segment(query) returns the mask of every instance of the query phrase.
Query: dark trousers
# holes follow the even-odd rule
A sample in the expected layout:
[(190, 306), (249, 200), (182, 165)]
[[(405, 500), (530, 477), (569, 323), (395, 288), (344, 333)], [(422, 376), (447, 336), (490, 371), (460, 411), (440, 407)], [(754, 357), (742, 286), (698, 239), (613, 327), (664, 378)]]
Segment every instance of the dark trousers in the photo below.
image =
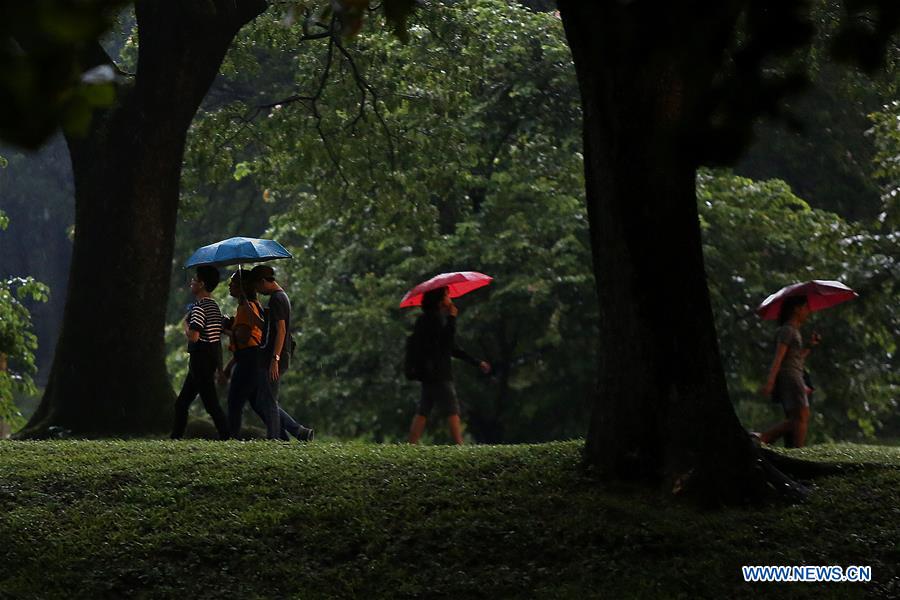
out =
[(260, 360), (256, 371), (257, 379), (257, 386), (254, 409), (266, 425), (268, 439), (289, 439), (282, 431), (280, 409), (277, 402), (279, 387), (279, 381), (270, 381), (268, 365), (263, 365), (266, 361)]
[(206, 411), (212, 418), (221, 439), (228, 439), (228, 429), (227, 420), (219, 404), (214, 380), (214, 376), (218, 365), (218, 354), (214, 344), (199, 344), (190, 354), (189, 371), (175, 404), (175, 420), (171, 437), (176, 440), (182, 437), (186, 428), (189, 407), (199, 393)]
[[(239, 350), (234, 353), (235, 360), (228, 395), (228, 412), (229, 432), (232, 437), (238, 437), (242, 424), (242, 416), (244, 407), (248, 402), (267, 427), (267, 434), (269, 424), (267, 419), (271, 418), (268, 412), (262, 411), (257, 401), (258, 373), (258, 348), (253, 347)], [(275, 402), (280, 423), (279, 439), (288, 440), (290, 434), (299, 439), (305, 439), (305, 429)], [(277, 389), (275, 393), (277, 399)]]
[(235, 362), (233, 368), (228, 393), (228, 414), (229, 432), (232, 437), (238, 437), (242, 424), (242, 415), (245, 404), (248, 402), (255, 407), (257, 383), (257, 360), (258, 350), (254, 347), (238, 350), (234, 354)]
[(280, 434), (280, 439), (285, 440), (289, 440), (288, 434), (289, 433), (298, 439), (303, 440), (307, 439), (308, 432), (305, 427), (301, 425), (296, 421), (282, 408), (276, 403), (280, 420), (281, 429)]
[(235, 351), (235, 363), (228, 395), (228, 410), (229, 430), (232, 436), (237, 436), (240, 430), (244, 405), (248, 402), (266, 426), (268, 439), (276, 439), (289, 440), (289, 433), (298, 439), (307, 440), (308, 429), (300, 424), (281, 408), (277, 401), (280, 382), (270, 382), (268, 374), (268, 363), (263, 367), (265, 357), (261, 357), (256, 347)]

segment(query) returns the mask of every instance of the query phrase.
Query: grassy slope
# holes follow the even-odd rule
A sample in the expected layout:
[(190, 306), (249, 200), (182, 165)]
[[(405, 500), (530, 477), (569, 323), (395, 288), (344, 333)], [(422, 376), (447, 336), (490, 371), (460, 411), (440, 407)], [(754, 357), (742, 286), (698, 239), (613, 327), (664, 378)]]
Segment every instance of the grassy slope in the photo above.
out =
[[(900, 588), (900, 449), (853, 446), (821, 447), (801, 452), (805, 457), (886, 465), (816, 481), (814, 498), (802, 506), (730, 509), (704, 513), (639, 489), (615, 488), (586, 480), (578, 470), (580, 443), (501, 447), (419, 447), (342, 444), (285, 445), (262, 442), (0, 442), (0, 597), (29, 598), (82, 597), (278, 598), (359, 597), (712, 597), (773, 596), (898, 597)], [(874, 584), (743, 584), (740, 575), (741, 564), (871, 564)]]

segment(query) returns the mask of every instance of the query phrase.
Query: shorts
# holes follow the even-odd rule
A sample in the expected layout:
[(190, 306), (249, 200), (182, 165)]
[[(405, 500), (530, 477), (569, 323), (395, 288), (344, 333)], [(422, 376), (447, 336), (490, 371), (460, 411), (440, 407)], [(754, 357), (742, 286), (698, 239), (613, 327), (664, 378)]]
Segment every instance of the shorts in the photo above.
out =
[(417, 409), (417, 414), (426, 417), (430, 414), (435, 404), (439, 405), (439, 410), (448, 416), (459, 415), (460, 411), (460, 407), (456, 394), (454, 385), (452, 381), (443, 381), (439, 382), (423, 382), (421, 388), (421, 397)]
[(803, 379), (803, 373), (792, 370), (782, 370), (777, 374), (773, 394), (777, 400), (781, 403), (786, 413), (789, 413), (803, 407), (809, 406), (806, 390), (806, 385)]

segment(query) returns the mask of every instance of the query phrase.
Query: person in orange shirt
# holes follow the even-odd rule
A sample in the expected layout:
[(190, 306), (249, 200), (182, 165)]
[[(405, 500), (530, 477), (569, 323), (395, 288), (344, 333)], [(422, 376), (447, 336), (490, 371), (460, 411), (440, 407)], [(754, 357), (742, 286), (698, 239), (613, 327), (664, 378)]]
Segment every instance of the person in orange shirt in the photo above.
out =
[[(255, 412), (262, 417), (255, 403), (257, 388), (258, 347), (262, 341), (264, 320), (262, 307), (258, 301), (254, 284), (247, 273), (239, 270), (232, 275), (229, 284), (229, 294), (239, 301), (234, 318), (227, 323), (226, 329), (232, 340), (229, 348), (234, 354), (223, 372), (226, 380), (230, 379), (228, 395), (228, 418), (229, 432), (232, 438), (237, 438), (241, 428), (244, 405), (249, 401)], [(281, 424), (281, 439), (288, 439), (288, 433), (302, 441), (312, 441), (314, 434), (313, 430), (297, 423), (289, 414), (279, 407), (279, 413)]]

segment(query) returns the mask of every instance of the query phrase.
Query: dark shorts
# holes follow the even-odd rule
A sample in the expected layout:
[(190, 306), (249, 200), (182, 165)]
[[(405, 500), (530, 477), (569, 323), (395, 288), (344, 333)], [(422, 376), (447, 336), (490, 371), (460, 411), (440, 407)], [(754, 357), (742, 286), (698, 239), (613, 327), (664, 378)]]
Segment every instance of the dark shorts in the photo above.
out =
[(452, 381), (446, 381), (444, 382), (436, 382), (422, 383), (421, 397), (417, 409), (417, 414), (423, 416), (428, 416), (432, 410), (435, 404), (437, 404), (441, 412), (448, 416), (459, 415), (460, 411), (459, 403), (456, 394), (454, 385)]
[(802, 407), (808, 407), (809, 405), (806, 393), (806, 386), (804, 381), (802, 372), (788, 369), (783, 369), (777, 374), (773, 394), (778, 401), (782, 404), (786, 412), (795, 411)]

